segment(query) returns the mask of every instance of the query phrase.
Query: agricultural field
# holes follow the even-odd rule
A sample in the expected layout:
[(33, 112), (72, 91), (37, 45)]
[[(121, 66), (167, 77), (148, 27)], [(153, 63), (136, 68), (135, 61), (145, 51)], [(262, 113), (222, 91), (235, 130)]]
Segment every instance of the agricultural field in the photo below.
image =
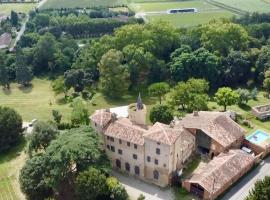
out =
[(223, 10), (225, 11), (213, 12), (208, 12), (188, 13), (183, 14), (163, 15), (155, 15), (147, 16), (147, 19), (150, 21), (154, 21), (161, 20), (170, 22), (173, 25), (179, 27), (184, 27), (195, 26), (197, 25), (206, 23), (212, 20), (212, 19), (225, 18), (229, 18), (233, 16), (234, 15), (230, 12)]
[[(136, 3), (132, 3), (128, 6), (132, 9), (137, 13), (138, 13), (142, 16), (148, 21), (152, 21), (161, 20), (167, 21), (174, 25), (178, 27), (183, 27), (194, 26), (200, 24), (206, 23), (213, 19), (224, 18), (230, 18), (235, 14), (225, 9), (223, 9), (210, 4), (205, 1), (201, 0), (191, 0), (189, 1), (168, 1), (156, 2)], [(189, 13), (167, 14), (167, 10), (176, 8), (196, 8), (198, 12), (194, 13)]]
[(47, 2), (41, 7), (42, 9), (53, 8), (77, 8), (75, 7), (83, 8), (92, 7), (105, 6), (103, 7), (110, 6), (118, 6), (125, 5), (127, 4), (126, 0), (47, 0)]
[(257, 12), (261, 13), (268, 12), (270, 11), (270, 1), (268, 0), (212, 0), (215, 2), (223, 4), (227, 6), (233, 7), (240, 10), (250, 12)]
[(34, 3), (7, 3), (3, 4), (0, 4), (0, 14), (2, 14), (9, 15), (11, 11), (12, 10), (16, 12), (27, 13), (35, 7), (37, 5)]

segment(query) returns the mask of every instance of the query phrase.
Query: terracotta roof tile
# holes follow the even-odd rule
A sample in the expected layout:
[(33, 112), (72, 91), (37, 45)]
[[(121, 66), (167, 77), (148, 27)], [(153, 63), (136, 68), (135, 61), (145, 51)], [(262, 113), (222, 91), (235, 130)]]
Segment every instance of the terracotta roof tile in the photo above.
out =
[(103, 128), (108, 125), (108, 124), (113, 118), (113, 113), (111, 113), (105, 110), (98, 110), (90, 117), (91, 121), (97, 124)]
[(193, 183), (198, 183), (206, 190), (210, 193), (214, 194), (225, 187), (231, 186), (227, 183), (231, 183), (238, 174), (242, 173), (244, 169), (253, 164), (255, 160), (255, 157), (241, 150), (231, 150), (227, 153), (222, 153), (220, 154), (207, 164), (204, 168), (199, 170), (199, 172), (195, 171), (193, 176), (187, 181)]
[(239, 125), (230, 118), (227, 114), (220, 112), (216, 112), (200, 111), (196, 117), (194, 114), (189, 114), (176, 124), (176, 127), (193, 128), (202, 130), (203, 132), (226, 148), (227, 147), (237, 140), (244, 137), (245, 130)]

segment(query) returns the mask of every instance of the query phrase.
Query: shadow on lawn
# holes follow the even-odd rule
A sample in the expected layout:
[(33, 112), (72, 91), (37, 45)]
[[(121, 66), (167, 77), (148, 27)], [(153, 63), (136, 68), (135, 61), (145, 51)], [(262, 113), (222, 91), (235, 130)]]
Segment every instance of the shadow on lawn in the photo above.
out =
[(30, 84), (26, 86), (19, 86), (20, 91), (22, 91), (24, 93), (28, 93), (32, 92), (33, 86), (34, 88), (33, 84)]
[(22, 137), (18, 144), (13, 148), (7, 151), (0, 154), (0, 164), (5, 163), (3, 162), (7, 162), (19, 156), (20, 154), (24, 149), (27, 143), (26, 139), (23, 137)]
[(245, 104), (240, 104), (239, 107), (245, 111), (251, 111), (251, 107), (249, 105)]

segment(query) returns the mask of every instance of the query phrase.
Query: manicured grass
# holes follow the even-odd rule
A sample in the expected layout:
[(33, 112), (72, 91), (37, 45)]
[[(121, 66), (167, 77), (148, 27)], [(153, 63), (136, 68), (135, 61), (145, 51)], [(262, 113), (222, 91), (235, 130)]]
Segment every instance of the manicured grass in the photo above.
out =
[(167, 11), (168, 9), (179, 8), (196, 8), (199, 10), (205, 10), (218, 9), (218, 8), (205, 2), (201, 0), (193, 0), (189, 1), (185, 1), (177, 2), (173, 1), (169, 2), (159, 2), (141, 3), (136, 3), (129, 5), (137, 12), (141, 12), (160, 11)]
[(24, 164), (26, 159), (26, 155), (24, 152), (24, 148), (27, 142), (23, 141), (18, 146), (8, 152), (4, 154), (0, 155), (0, 200), (21, 200), (26, 199), (20, 190), (19, 181), (18, 183), (19, 172), (21, 168), (22, 168)]
[(179, 27), (183, 27), (196, 26), (196, 25), (208, 23), (210, 21), (214, 19), (225, 18), (229, 18), (233, 16), (233, 15), (231, 12), (227, 11), (214, 11), (210, 12), (202, 12), (194, 13), (174, 14), (166, 14), (146, 16), (148, 17), (146, 18), (150, 20), (148, 21), (154, 21), (161, 20), (166, 21), (170, 23), (175, 26)]
[(237, 9), (245, 11), (250, 12), (268, 13), (270, 10), (270, 4), (266, 1), (270, 1), (269, 0), (263, 1), (265, 0), (213, 0), (216, 2), (224, 4), (228, 6), (233, 7)]
[(42, 120), (47, 120), (51, 119), (51, 113), (53, 109), (59, 110), (63, 114), (64, 120), (68, 119), (70, 115), (71, 109), (68, 105), (64, 105), (58, 104), (55, 96), (53, 90), (52, 92), (50, 81), (43, 79), (34, 79), (32, 82), (32, 87), (26, 88), (20, 88), (18, 84), (12, 83), (10, 92), (4, 91), (0, 88), (0, 105), (4, 106), (8, 106), (13, 108), (19, 112), (23, 118), (24, 121), (30, 121), (35, 118)]
[(4, 14), (8, 15), (10, 14), (12, 10), (16, 12), (28, 13), (28, 12), (34, 8), (36, 4), (34, 3), (6, 3), (8, 4), (4, 3), (6, 4), (0, 4), (0, 14)]
[(94, 7), (105, 6), (103, 7), (112, 6), (117, 6), (126, 5), (126, 0), (47, 0), (47, 1), (42, 7), (42, 9), (51, 8), (78, 8)]
[[(41, 120), (52, 120), (51, 114), (53, 109), (59, 111), (63, 116), (63, 121), (70, 121), (70, 117), (72, 109), (69, 103), (65, 104), (60, 100), (64, 97), (62, 95), (56, 96), (55, 95), (51, 88), (51, 81), (44, 79), (37, 79), (37, 78), (32, 81), (32, 87), (28, 88), (19, 88), (19, 85), (15, 83), (11, 84), (11, 89), (9, 93), (0, 89), (0, 105), (4, 106), (8, 106), (13, 108), (18, 111), (21, 116), (22, 116), (24, 121), (30, 121), (35, 118)], [(122, 99), (111, 99), (106, 97), (100, 93), (95, 94), (93, 100), (85, 102), (91, 114), (97, 109), (128, 105), (130, 103), (135, 103), (139, 92), (134, 92), (129, 94), (123, 95)], [(148, 115), (151, 108), (153, 104), (155, 104), (157, 100), (153, 98), (149, 98), (146, 91), (141, 90), (142, 99), (147, 106), (148, 110)]]
[[(270, 128), (270, 120), (264, 122), (256, 119), (255, 116), (252, 115), (251, 111), (252, 107), (260, 105), (269, 104), (270, 100), (268, 98), (264, 97), (263, 92), (259, 92), (257, 99), (258, 100), (250, 100), (247, 105), (246, 105), (239, 107), (238, 105), (230, 106), (226, 109), (229, 110), (231, 110), (236, 112), (241, 115), (245, 118), (251, 122), (254, 127), (255, 128), (250, 128), (244, 127), (247, 131), (247, 135), (253, 132), (258, 129), (261, 129), (267, 132), (269, 132)], [(218, 106), (215, 102), (211, 101), (212, 102), (209, 102), (208, 106), (210, 110), (215, 110), (222, 111), (223, 109), (222, 107)]]

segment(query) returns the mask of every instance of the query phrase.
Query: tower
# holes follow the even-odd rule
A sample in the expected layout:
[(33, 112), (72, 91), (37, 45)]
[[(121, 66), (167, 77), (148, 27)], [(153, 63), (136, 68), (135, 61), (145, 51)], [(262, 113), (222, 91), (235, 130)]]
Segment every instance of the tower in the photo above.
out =
[(128, 113), (129, 115), (129, 119), (130, 119), (132, 123), (140, 125), (146, 125), (146, 116), (147, 110), (145, 105), (143, 104), (140, 93), (139, 94), (137, 100), (137, 102), (129, 105)]

